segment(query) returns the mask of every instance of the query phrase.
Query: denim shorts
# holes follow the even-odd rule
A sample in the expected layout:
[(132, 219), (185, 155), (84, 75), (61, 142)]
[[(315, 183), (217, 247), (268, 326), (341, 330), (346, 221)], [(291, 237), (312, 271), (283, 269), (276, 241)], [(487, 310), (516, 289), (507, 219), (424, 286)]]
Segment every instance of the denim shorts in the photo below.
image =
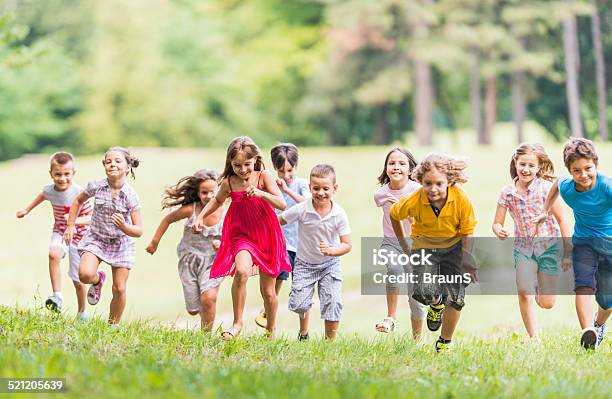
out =
[[(290, 262), (292, 272), (293, 271), (295, 264), (296, 252), (292, 251), (287, 251), (289, 260)], [(285, 270), (284, 270), (277, 276), (277, 278), (275, 279), (284, 281), (288, 279), (289, 278), (289, 274), (290, 273)]]
[(604, 309), (608, 309), (612, 308), (612, 256), (601, 254), (589, 245), (584, 245), (575, 243), (573, 249), (573, 262), (575, 289), (582, 287), (590, 288), (595, 290), (597, 303)]

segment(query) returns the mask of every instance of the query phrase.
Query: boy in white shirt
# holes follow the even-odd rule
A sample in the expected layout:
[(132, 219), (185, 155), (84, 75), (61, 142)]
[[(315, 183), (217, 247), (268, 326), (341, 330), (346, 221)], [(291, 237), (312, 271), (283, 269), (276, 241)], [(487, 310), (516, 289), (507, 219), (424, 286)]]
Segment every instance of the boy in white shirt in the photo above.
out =
[(332, 199), (337, 190), (335, 169), (330, 165), (320, 164), (314, 167), (310, 174), (310, 189), (312, 198), (298, 204), (279, 215), (279, 222), (283, 225), (295, 222), (299, 222), (298, 244), (288, 308), (300, 315), (300, 325), (299, 340), (308, 340), (309, 311), (312, 306), (315, 284), (318, 284), (321, 313), (321, 318), (325, 320), (325, 335), (329, 340), (336, 336), (342, 311), (341, 288), (342, 279), (339, 257), (349, 252), (352, 248), (349, 223), (345, 211)]

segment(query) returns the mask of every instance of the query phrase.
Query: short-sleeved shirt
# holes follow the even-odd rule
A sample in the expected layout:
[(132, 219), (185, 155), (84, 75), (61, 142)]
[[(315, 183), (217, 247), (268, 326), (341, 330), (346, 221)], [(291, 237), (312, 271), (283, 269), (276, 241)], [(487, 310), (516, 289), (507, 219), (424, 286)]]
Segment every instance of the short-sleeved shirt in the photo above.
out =
[(130, 214), (141, 207), (137, 193), (133, 190), (129, 184), (125, 183), (117, 193), (114, 199), (107, 179), (103, 179), (89, 182), (84, 192), (91, 197), (95, 197), (94, 204), (94, 210), (91, 223), (91, 232), (103, 238), (115, 239), (126, 235), (112, 223), (111, 216), (115, 213), (122, 213), (126, 224), (131, 224), (131, 219)]
[[(67, 225), (66, 215), (69, 213), (71, 205), (83, 189), (78, 185), (74, 183), (64, 191), (57, 191), (54, 184), (50, 184), (43, 187), (42, 192), (44, 196), (52, 205), (54, 219), (53, 232), (63, 235), (66, 229)], [(78, 243), (82, 238), (88, 229), (88, 225), (77, 225), (73, 239), (74, 243)], [(92, 211), (92, 203), (88, 201), (81, 205), (78, 211), (77, 217), (81, 217), (90, 215)]]
[[(391, 194), (394, 198), (398, 200), (413, 193), (421, 187), (421, 185), (409, 179), (407, 183), (401, 190), (392, 190), (387, 182), (374, 192), (374, 200), (377, 207), (382, 207), (383, 213), (383, 233), (385, 238), (395, 238), (395, 234), (391, 224), (389, 213), (392, 205), (387, 200), (387, 195)], [(406, 236), (410, 236), (411, 232), (411, 221), (408, 219), (402, 222)]]
[(467, 195), (462, 189), (456, 186), (448, 186), (447, 201), (437, 216), (422, 188), (408, 197), (403, 198), (391, 207), (390, 216), (396, 220), (402, 220), (412, 216), (414, 220), (412, 227), (413, 248), (447, 248), (453, 246), (461, 240), (461, 235), (469, 235), (473, 234), (477, 222), (472, 204)]
[[(298, 223), (293, 223), (282, 226), (283, 234), (286, 240), (287, 251), (297, 252), (298, 230)], [(288, 186), (288, 188), (305, 198), (310, 198), (311, 196), (308, 182), (302, 178), (295, 178)], [(286, 209), (289, 209), (298, 203), (286, 192), (282, 192), (286, 205)], [(281, 210), (274, 208), (277, 215), (282, 214)]]
[[(541, 214), (544, 208), (544, 203), (553, 183), (540, 178), (535, 178), (531, 183), (523, 196), (518, 190), (515, 183), (509, 185), (503, 188), (498, 199), (498, 204), (507, 209), (514, 222), (514, 235), (516, 238), (514, 242), (515, 249), (527, 256), (535, 255), (539, 256), (549, 247), (554, 244), (556, 240), (548, 240), (538, 239), (541, 237), (548, 237), (559, 238), (561, 234), (559, 226), (557, 222), (552, 216), (548, 216), (545, 221), (537, 225), (533, 222), (533, 218)], [(533, 237), (538, 237), (535, 239), (530, 239)]]
[(299, 224), (298, 238), (297, 257), (306, 263), (317, 264), (322, 264), (329, 258), (321, 253), (320, 248), (320, 241), (325, 241), (331, 248), (340, 245), (340, 236), (350, 235), (350, 228), (347, 216), (345, 212), (337, 202), (332, 201), (332, 208), (328, 214), (322, 217), (315, 211), (311, 198), (292, 207), (281, 214), (282, 217), (288, 224), (296, 222)]

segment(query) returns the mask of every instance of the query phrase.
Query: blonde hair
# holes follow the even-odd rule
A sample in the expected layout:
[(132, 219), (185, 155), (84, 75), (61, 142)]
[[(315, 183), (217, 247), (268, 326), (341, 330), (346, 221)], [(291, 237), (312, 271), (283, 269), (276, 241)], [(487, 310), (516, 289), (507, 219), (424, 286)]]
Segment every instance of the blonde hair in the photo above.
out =
[(464, 170), (467, 168), (467, 163), (465, 160), (456, 158), (442, 154), (430, 154), (421, 161), (416, 167), (412, 173), (413, 179), (421, 183), (424, 175), (424, 174), (435, 169), (442, 174), (446, 175), (449, 185), (452, 186), (458, 183), (466, 183), (468, 180)]
[(334, 167), (328, 164), (316, 164), (312, 169), (310, 173), (310, 177), (325, 178), (331, 178), (334, 184), (336, 183), (336, 173)]
[(535, 155), (538, 160), (538, 165), (539, 169), (536, 175), (536, 177), (545, 179), (550, 181), (554, 181), (554, 166), (544, 148), (541, 144), (537, 143), (534, 144), (522, 143), (517, 148), (510, 161), (510, 177), (514, 180), (519, 176), (516, 167), (516, 162), (519, 156), (524, 155), (531, 154)]

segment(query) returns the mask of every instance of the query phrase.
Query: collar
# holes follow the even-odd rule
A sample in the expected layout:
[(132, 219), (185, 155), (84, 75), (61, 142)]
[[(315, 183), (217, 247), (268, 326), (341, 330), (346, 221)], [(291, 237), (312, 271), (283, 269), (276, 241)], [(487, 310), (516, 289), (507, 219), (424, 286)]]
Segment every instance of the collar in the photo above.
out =
[[(447, 199), (445, 204), (447, 203), (454, 202), (456, 197), (456, 192), (457, 188), (454, 186), (448, 186), (447, 189)], [(423, 189), (421, 189), (420, 192), (420, 202), (422, 205), (431, 206), (431, 204), (429, 200), (425, 194)]]
[[(122, 192), (127, 195), (129, 188), (129, 186), (127, 182), (124, 182), (123, 186), (118, 190), (118, 192)], [(108, 187), (111, 190), (110, 185), (107, 177), (102, 181), (104, 182), (104, 186)]]
[(332, 205), (330, 211), (326, 216), (322, 217), (319, 214), (315, 209), (313, 203), (314, 200), (311, 198), (307, 198), (305, 202), (306, 202), (305, 211), (308, 213), (312, 213), (316, 215), (323, 220), (336, 214), (337, 210), (338, 210), (338, 206), (335, 206), (335, 202), (332, 198), (331, 203)]

